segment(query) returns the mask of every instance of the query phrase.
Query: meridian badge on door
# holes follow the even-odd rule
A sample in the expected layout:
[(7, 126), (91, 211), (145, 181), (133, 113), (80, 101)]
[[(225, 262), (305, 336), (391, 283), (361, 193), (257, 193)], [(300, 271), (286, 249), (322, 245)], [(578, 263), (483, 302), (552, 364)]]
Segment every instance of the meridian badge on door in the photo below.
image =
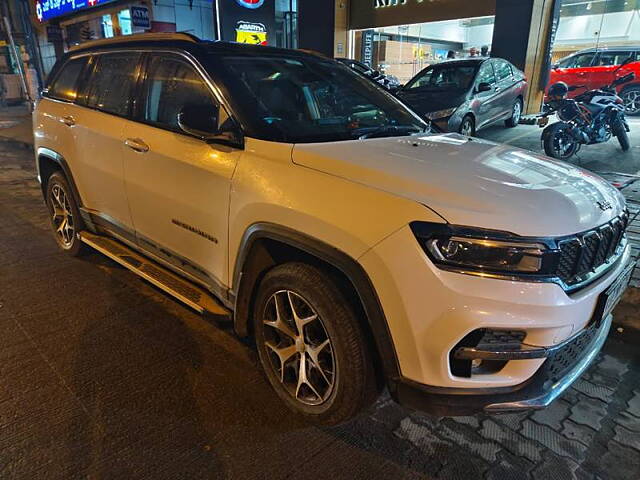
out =
[(218, 245), (218, 239), (207, 233), (200, 230), (181, 221), (176, 219), (171, 219), (172, 223), (182, 228), (198, 235)]

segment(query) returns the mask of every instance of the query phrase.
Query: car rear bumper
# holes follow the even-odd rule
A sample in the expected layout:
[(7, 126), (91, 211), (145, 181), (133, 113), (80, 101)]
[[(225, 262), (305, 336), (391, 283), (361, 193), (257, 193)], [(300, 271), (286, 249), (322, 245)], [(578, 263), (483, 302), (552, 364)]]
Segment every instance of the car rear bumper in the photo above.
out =
[(390, 394), (400, 404), (437, 415), (448, 416), (467, 415), (480, 412), (495, 413), (545, 408), (564, 392), (592, 363), (601, 349), (608, 335), (613, 317), (610, 315), (598, 323), (594, 321), (581, 332), (559, 348), (550, 351), (545, 361), (536, 373), (527, 381), (515, 387), (478, 389), (436, 387), (426, 386), (405, 378), (395, 383)]

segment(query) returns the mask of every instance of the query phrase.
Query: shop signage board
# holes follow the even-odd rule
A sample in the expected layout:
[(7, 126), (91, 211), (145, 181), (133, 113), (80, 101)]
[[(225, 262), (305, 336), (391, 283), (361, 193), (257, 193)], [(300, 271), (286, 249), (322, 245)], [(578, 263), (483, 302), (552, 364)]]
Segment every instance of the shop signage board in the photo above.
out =
[(36, 0), (35, 3), (36, 16), (40, 22), (47, 21), (54, 18), (70, 14), (78, 11), (113, 2), (114, 0)]
[(496, 5), (496, 0), (349, 0), (349, 29), (360, 30), (376, 28), (386, 26), (392, 26), (448, 20), (478, 17), (495, 15)]
[(216, 1), (220, 20), (221, 40), (263, 45), (275, 44), (275, 38), (271, 38), (275, 33), (275, 0), (220, 0)]
[(133, 27), (138, 27), (142, 28), (147, 29), (151, 28), (149, 10), (146, 6), (130, 6), (130, 14)]
[(368, 30), (364, 31), (363, 30), (362, 39), (361, 56), (362, 62), (368, 66), (368, 67), (373, 68), (373, 57), (374, 35), (374, 30)]

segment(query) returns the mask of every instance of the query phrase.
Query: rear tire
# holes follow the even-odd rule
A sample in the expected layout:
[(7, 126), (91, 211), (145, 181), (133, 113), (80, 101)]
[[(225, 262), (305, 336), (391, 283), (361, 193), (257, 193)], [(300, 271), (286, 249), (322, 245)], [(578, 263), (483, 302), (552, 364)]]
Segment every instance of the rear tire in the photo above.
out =
[(460, 134), (468, 136), (475, 136), (476, 132), (475, 127), (475, 123), (474, 118), (470, 115), (466, 115), (463, 119), (458, 130)]
[(630, 144), (628, 135), (624, 126), (622, 122), (618, 121), (615, 126), (614, 130), (614, 134), (617, 138), (620, 144), (622, 151), (628, 151), (630, 148)]
[(332, 425), (349, 420), (374, 401), (378, 394), (371, 356), (357, 317), (348, 300), (330, 276), (320, 269), (310, 265), (296, 262), (279, 265), (270, 270), (261, 282), (257, 294), (253, 316), (253, 325), (259, 358), (268, 380), (280, 398), (290, 409), (314, 423)]
[(509, 119), (505, 120), (505, 126), (508, 128), (513, 128), (518, 126), (522, 113), (522, 100), (519, 98), (517, 98), (514, 103), (511, 111), (512, 115)]
[(61, 249), (72, 256), (78, 256), (82, 255), (88, 251), (88, 247), (79, 239), (78, 234), (84, 227), (79, 210), (72, 193), (67, 180), (61, 172), (54, 172), (47, 181), (46, 194), (46, 202), (50, 217), (50, 221), (55, 239)]

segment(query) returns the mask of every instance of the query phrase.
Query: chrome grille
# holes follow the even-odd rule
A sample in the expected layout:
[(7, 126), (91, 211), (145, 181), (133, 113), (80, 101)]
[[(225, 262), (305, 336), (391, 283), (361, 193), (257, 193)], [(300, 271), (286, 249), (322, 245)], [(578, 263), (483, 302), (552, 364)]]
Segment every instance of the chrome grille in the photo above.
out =
[(580, 234), (559, 243), (560, 255), (557, 271), (557, 276), (569, 285), (575, 284), (585, 275), (595, 270), (607, 262), (616, 252), (623, 238), (629, 215), (625, 214), (598, 228)]

